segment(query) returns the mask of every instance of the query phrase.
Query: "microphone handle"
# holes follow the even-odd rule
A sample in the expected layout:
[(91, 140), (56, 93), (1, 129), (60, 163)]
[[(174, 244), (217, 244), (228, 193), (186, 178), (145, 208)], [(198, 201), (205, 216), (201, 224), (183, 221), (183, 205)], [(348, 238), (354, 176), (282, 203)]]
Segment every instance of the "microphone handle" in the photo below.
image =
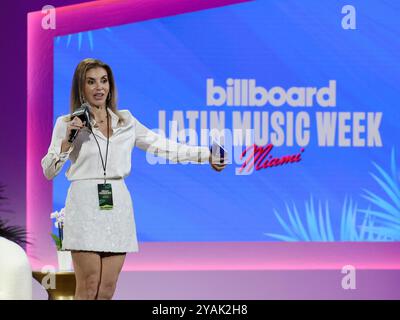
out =
[(69, 137), (68, 142), (71, 143), (74, 141), (78, 133), (78, 130), (76, 129), (72, 129), (70, 134)]

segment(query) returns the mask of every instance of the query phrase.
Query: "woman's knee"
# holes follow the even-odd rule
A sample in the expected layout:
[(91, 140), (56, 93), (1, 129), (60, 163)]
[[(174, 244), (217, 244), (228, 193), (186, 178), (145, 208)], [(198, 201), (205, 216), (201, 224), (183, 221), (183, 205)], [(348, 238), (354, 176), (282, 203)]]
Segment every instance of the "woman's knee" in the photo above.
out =
[(80, 299), (88, 299), (92, 300), (96, 298), (98, 292), (100, 277), (98, 273), (90, 273), (79, 279), (77, 279), (77, 292), (76, 296)]
[(107, 281), (100, 283), (100, 284), (98, 292), (97, 299), (104, 300), (111, 300), (114, 294), (116, 287), (116, 283), (113, 281)]
[(85, 285), (87, 294), (89, 299), (94, 299), (96, 296), (98, 292), (99, 285), (100, 279), (100, 274), (96, 273), (92, 273), (85, 277)]

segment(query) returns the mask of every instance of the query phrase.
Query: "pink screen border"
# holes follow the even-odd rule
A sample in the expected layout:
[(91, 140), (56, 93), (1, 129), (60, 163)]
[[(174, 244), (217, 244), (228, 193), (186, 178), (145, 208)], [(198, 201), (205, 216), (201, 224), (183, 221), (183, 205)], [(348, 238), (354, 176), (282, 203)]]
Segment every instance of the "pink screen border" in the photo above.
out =
[[(32, 244), (27, 246), (27, 251), (33, 269), (40, 269), (46, 265), (56, 265), (56, 249), (50, 237), (51, 223), (49, 215), (52, 210), (52, 190), (53, 184), (45, 179), (39, 162), (46, 153), (52, 132), (53, 120), (53, 49), (54, 37), (74, 33), (137, 22), (245, 2), (250, 0), (119, 0), (111, 1), (103, 0), (56, 8), (56, 29), (42, 29), (43, 12), (39, 11), (29, 13), (27, 28), (28, 37), (27, 70), (27, 180), (26, 202), (27, 204), (26, 225)], [(247, 242), (182, 242), (176, 243), (148, 242), (140, 244), (140, 253), (128, 254), (123, 271), (146, 270), (267, 270), (340, 269), (343, 265), (351, 264), (359, 268), (370, 269), (400, 269), (400, 244), (395, 242), (389, 243), (321, 243)]]

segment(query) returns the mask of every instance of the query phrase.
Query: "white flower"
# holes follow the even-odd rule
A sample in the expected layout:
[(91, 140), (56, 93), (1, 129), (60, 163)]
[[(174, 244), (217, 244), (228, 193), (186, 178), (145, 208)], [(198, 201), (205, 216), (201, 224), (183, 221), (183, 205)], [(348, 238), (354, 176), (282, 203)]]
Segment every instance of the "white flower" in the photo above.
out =
[(55, 227), (58, 228), (60, 223), (62, 227), (63, 226), (65, 215), (65, 208), (63, 208), (59, 211), (56, 211), (52, 213), (51, 212), (50, 218), (53, 219), (55, 218), (56, 219), (55, 223)]

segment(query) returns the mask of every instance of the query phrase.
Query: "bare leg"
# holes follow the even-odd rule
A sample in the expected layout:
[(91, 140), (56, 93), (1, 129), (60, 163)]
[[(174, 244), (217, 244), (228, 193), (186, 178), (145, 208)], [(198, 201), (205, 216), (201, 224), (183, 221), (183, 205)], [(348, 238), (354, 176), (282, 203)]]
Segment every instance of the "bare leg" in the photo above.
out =
[(101, 272), (101, 259), (99, 253), (94, 252), (76, 251), (72, 251), (72, 256), (76, 280), (75, 300), (94, 300), (98, 292), (100, 282)]
[(115, 291), (118, 278), (122, 268), (125, 258), (126, 254), (124, 253), (119, 254), (115, 253), (110, 254), (104, 253), (106, 254), (101, 254), (101, 265), (102, 263), (101, 272), (101, 278), (98, 293), (97, 300), (111, 300)]

